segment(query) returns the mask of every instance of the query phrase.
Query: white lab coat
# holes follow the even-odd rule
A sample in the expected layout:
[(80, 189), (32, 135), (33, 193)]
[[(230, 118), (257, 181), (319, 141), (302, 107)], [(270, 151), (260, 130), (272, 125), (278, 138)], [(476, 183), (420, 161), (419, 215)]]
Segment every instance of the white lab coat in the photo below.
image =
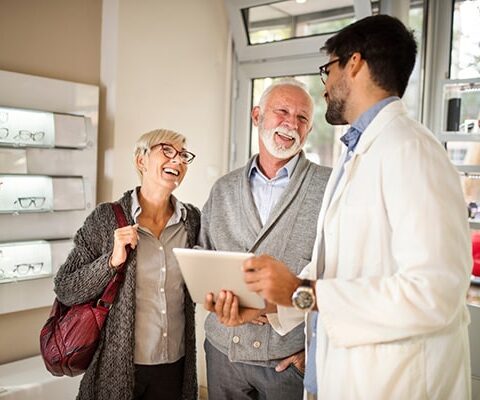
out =
[[(345, 170), (328, 208), (325, 200), (319, 217), (317, 245), (312, 261), (301, 274), (305, 277), (315, 278), (320, 235), (324, 235), (325, 262), (324, 279), (316, 282), (317, 304), (319, 311), (316, 358), (318, 398), (325, 400), (390, 400), (443, 399), (462, 400), (471, 398), (469, 347), (467, 330), (469, 318), (465, 300), (472, 264), (466, 205), (462, 195), (458, 174), (448, 159), (444, 148), (426, 128), (409, 118), (401, 101), (394, 101), (381, 110), (364, 132), (351, 158), (345, 165)], [(278, 333), (285, 333), (298, 323), (298, 313), (291, 308), (279, 307), (278, 315), (270, 319)], [(324, 198), (329, 199), (342, 162), (333, 171)]]

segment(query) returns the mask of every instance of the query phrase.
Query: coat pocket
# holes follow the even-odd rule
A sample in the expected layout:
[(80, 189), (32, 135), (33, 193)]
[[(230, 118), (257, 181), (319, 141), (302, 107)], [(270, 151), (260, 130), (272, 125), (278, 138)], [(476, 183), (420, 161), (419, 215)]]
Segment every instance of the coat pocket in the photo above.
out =
[(414, 341), (407, 340), (366, 346), (360, 346), (351, 350), (352, 362), (352, 375), (354, 379), (350, 381), (355, 388), (355, 397), (359, 399), (380, 400), (386, 399), (393, 400), (422, 400), (427, 398), (426, 393), (424, 350), (424, 342), (420, 340)]

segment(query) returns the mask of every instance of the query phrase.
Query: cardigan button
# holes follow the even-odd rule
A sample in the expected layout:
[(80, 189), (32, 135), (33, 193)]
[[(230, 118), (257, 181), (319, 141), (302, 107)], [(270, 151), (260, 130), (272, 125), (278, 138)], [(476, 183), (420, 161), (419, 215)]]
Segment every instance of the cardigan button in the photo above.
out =
[(233, 336), (232, 341), (234, 342), (232, 343), (238, 344), (240, 341), (240, 337), (238, 336)]

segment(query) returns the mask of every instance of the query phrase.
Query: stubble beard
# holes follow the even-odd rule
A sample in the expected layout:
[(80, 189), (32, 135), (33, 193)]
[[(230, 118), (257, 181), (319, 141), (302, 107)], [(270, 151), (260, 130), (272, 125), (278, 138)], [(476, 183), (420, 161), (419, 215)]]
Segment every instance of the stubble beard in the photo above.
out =
[(331, 89), (328, 95), (327, 108), (325, 115), (326, 121), (332, 125), (345, 125), (349, 123), (345, 120), (346, 98), (349, 96), (350, 90), (347, 86), (345, 80), (343, 79), (339, 81), (337, 86)]

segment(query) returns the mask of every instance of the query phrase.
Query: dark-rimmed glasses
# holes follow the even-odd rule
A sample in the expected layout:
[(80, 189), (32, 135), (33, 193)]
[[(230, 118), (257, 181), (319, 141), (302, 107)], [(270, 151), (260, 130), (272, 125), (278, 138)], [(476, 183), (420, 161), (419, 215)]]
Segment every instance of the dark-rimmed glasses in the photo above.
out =
[(44, 264), (43, 262), (39, 262), (35, 263), (28, 263), (16, 264), (12, 272), (18, 275), (26, 275), (30, 273), (30, 271), (31, 271), (36, 274), (37, 274), (42, 271)]
[(44, 204), (46, 199), (47, 198), (38, 196), (35, 196), (31, 197), (20, 197), (13, 203), (20, 205), (20, 207), (25, 209), (28, 208), (41, 208)]
[(339, 58), (337, 58), (319, 67), (319, 72), (321, 80), (324, 85), (326, 84), (326, 80), (328, 77), (330, 71), (329, 71), (328, 67), (335, 63), (340, 61), (341, 59)]
[(182, 162), (182, 163), (186, 164), (190, 164), (196, 156), (192, 153), (188, 151), (184, 150), (177, 151), (172, 145), (165, 143), (160, 143), (151, 147), (150, 150), (151, 151), (156, 148), (159, 147), (161, 148), (164, 155), (166, 157), (170, 159), (174, 159), (177, 155), (178, 154), (179, 155)]

